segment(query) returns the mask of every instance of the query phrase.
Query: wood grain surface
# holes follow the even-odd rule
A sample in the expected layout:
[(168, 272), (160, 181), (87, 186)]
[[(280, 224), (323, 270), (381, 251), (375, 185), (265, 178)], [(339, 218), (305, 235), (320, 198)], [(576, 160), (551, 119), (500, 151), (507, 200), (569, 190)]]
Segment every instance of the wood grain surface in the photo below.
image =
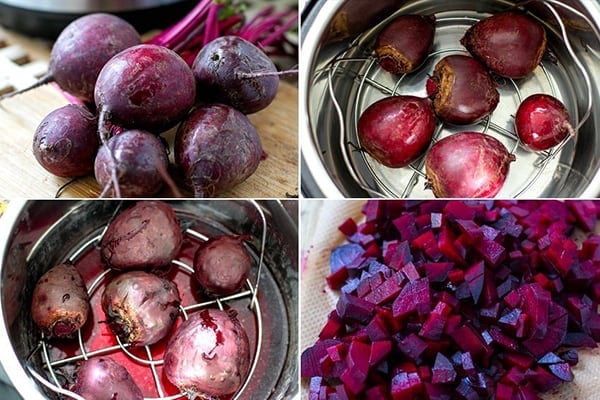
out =
[[(32, 154), (33, 135), (39, 123), (50, 111), (69, 103), (54, 85), (47, 85), (3, 101), (0, 105), (0, 198), (55, 198), (61, 187), (70, 179), (53, 176), (39, 165)], [(298, 142), (297, 138), (298, 106), (298, 92), (296, 83), (282, 81), (276, 99), (267, 109), (249, 116), (260, 135), (267, 158), (261, 162), (256, 172), (246, 181), (218, 197), (265, 198), (298, 197)], [(51, 43), (24, 37), (0, 28), (0, 92), (25, 87), (46, 71)], [(60, 193), (60, 198), (93, 198), (98, 196), (101, 190), (94, 177), (90, 176), (78, 180), (64, 188)], [(172, 145), (175, 133), (174, 128), (162, 135)], [(166, 189), (157, 197), (173, 197), (172, 193)], [(182, 188), (183, 195), (191, 197), (191, 193)]]

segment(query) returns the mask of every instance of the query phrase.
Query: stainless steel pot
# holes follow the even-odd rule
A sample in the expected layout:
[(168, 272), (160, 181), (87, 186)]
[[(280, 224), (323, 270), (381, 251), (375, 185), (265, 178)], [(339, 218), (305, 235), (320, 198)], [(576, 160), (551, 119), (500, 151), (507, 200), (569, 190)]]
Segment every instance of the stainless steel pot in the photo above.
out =
[[(7, 210), (0, 220), (0, 239), (3, 244), (0, 268), (0, 339), (0, 363), (6, 373), (9, 383), (13, 385), (23, 399), (36, 400), (59, 397), (55, 392), (46, 388), (41, 381), (31, 376), (37, 373), (52, 381), (45, 373), (43, 357), (37, 347), (40, 342), (40, 333), (32, 322), (29, 309), (32, 290), (39, 277), (48, 269), (57, 263), (80, 256), (83, 248), (94, 242), (121, 202), (97, 200), (76, 201), (48, 200), (44, 201), (11, 201)], [(258, 303), (262, 312), (262, 335), (255, 334), (257, 342), (262, 343), (251, 380), (243, 391), (244, 398), (292, 398), (298, 395), (298, 334), (297, 292), (298, 288), (297, 201), (260, 201), (197, 200), (199, 201), (170, 201), (184, 227), (193, 227), (208, 236), (226, 233), (251, 234), (250, 247), (256, 249), (255, 260), (259, 257), (265, 223), (267, 228), (264, 244), (264, 267), (255, 283), (258, 288)]]
[[(426, 189), (422, 158), (406, 168), (394, 169), (383, 167), (361, 151), (355, 125), (362, 111), (377, 99), (394, 94), (426, 95), (425, 82), (437, 61), (446, 54), (466, 52), (459, 42), (466, 29), (480, 19), (515, 6), (515, 2), (504, 0), (459, 1), (409, 0), (384, 0), (376, 2), (339, 0), (309, 2), (303, 12), (301, 36), (300, 116), (302, 194), (307, 197), (408, 197), (431, 198), (434, 194)], [(600, 40), (600, 2), (588, 0), (532, 0), (520, 5), (544, 24), (548, 33), (550, 50), (555, 59), (546, 58), (530, 77), (519, 80), (499, 80), (500, 104), (490, 118), (477, 126), (457, 127), (438, 124), (436, 139), (461, 130), (483, 131), (500, 139), (517, 156), (499, 197), (597, 197), (600, 193)], [(436, 37), (432, 54), (418, 71), (406, 76), (394, 76), (380, 69), (372, 56), (372, 46), (379, 30), (394, 16), (408, 13), (435, 14), (437, 19)], [(540, 92), (551, 93), (565, 103), (571, 114), (572, 123), (578, 127), (577, 135), (551, 151), (539, 153), (529, 152), (519, 144), (513, 132), (513, 116), (520, 101), (530, 94)]]

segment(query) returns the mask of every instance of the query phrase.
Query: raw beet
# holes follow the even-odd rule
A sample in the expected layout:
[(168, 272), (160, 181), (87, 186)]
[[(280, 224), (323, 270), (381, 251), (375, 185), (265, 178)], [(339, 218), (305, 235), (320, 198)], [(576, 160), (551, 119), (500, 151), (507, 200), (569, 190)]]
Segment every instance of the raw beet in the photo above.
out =
[(240, 290), (244, 285), (249, 275), (252, 264), (252, 260), (243, 243), (247, 238), (243, 236), (221, 235), (210, 239), (200, 244), (195, 254), (193, 264), (195, 277), (202, 287), (211, 294), (219, 296), (231, 294)]
[(106, 287), (102, 295), (101, 304), (111, 330), (123, 341), (132, 345), (139, 346), (154, 344), (166, 336), (170, 331), (178, 315), (181, 299), (175, 283), (159, 277), (154, 274), (142, 271), (130, 271), (118, 275), (112, 279)]
[(413, 15), (400, 15), (387, 24), (378, 35), (375, 44), (375, 53), (381, 67), (387, 71), (396, 74), (403, 74), (412, 72), (420, 66), (427, 56), (433, 45), (435, 30), (435, 24), (436, 20), (434, 15), (429, 16)]
[(107, 122), (126, 128), (146, 130), (153, 133), (159, 133), (173, 126), (184, 118), (195, 102), (196, 90), (195, 82), (191, 69), (177, 53), (165, 47), (147, 44), (142, 44), (124, 50), (111, 59), (101, 70), (96, 83), (94, 96), (100, 115), (100, 132), (107, 136)]
[(491, 16), (478, 22), (468, 29), (461, 41), (470, 53), (492, 71), (502, 76), (510, 78), (523, 78), (533, 71), (540, 62), (546, 48), (546, 33), (543, 26), (533, 18), (519, 12), (510, 11)]
[(361, 115), (358, 122), (358, 135), (361, 146), (370, 155), (379, 162), (388, 167), (394, 168), (405, 167), (422, 155), (430, 144), (435, 127), (435, 117), (430, 99), (403, 95), (384, 98), (370, 105)]
[(103, 189), (101, 197), (107, 194), (117, 197), (134, 197), (141, 198), (156, 195), (163, 187), (166, 182), (170, 182), (167, 169), (168, 163), (167, 148), (160, 138), (146, 131), (140, 130), (129, 130), (110, 138), (106, 144), (101, 146), (94, 161), (94, 172), (96, 180)]
[(180, 126), (176, 134), (174, 148), (176, 163), (184, 178), (186, 185), (193, 190), (195, 197), (211, 197), (230, 189), (244, 181), (256, 171), (263, 153), (261, 140), (256, 130), (248, 118), (237, 110), (229, 106), (221, 104), (210, 104), (197, 107), (191, 114)]
[(576, 135), (569, 121), (570, 117), (568, 111), (562, 102), (554, 97), (546, 94), (535, 94), (528, 97), (520, 104), (515, 117), (515, 130), (521, 142), (530, 149), (536, 151), (548, 150), (561, 142), (569, 135)]
[(267, 107), (274, 99), (277, 93), (280, 78), (276, 74), (277, 70), (271, 59), (260, 49), (248, 41), (238, 36), (221, 36), (202, 47), (193, 64), (192, 69), (198, 85), (198, 96), (203, 100), (228, 104), (246, 114), (254, 113)]
[(158, 201), (138, 201), (131, 207), (119, 213), (110, 223), (100, 242), (100, 251), (103, 262), (108, 266), (117, 270), (150, 269), (167, 267), (180, 251), (183, 243), (183, 233), (177, 217), (171, 206), (164, 202)]
[(50, 269), (40, 277), (34, 289), (31, 301), (31, 313), (33, 321), (49, 337), (71, 337), (86, 323), (90, 310), (89, 297), (82, 277), (76, 267), (71, 264), (59, 264)]
[(33, 144), (33, 154), (40, 165), (52, 174), (63, 177), (76, 177), (90, 174), (93, 170), (94, 160), (100, 144), (97, 134), (98, 122), (97, 118), (83, 106), (69, 104), (53, 111), (44, 118), (34, 133)]
[(216, 309), (205, 309), (191, 315), (178, 329), (170, 339), (165, 350), (163, 370), (169, 381), (193, 398), (194, 396), (215, 397), (231, 395), (238, 391), (244, 382), (250, 366), (250, 358), (249, 339), (244, 329), (237, 319), (234, 311), (223, 311)]
[(94, 357), (82, 362), (77, 371), (77, 375), (75, 383), (71, 390), (86, 399), (93, 400), (115, 400), (119, 399), (136, 400), (143, 400), (144, 398), (142, 391), (137, 385), (127, 370), (121, 365), (109, 357)]
[(435, 66), (432, 78), (428, 82), (429, 87), (428, 91), (433, 91), (433, 104), (436, 115), (443, 121), (451, 124), (462, 125), (474, 123), (489, 115), (497, 107), (499, 100), (499, 93), (494, 82), (485, 67), (472, 57), (461, 55), (450, 55), (440, 60)]
[(500, 191), (507, 177), (510, 163), (515, 160), (515, 156), (509, 152), (501, 142), (491, 136), (476, 132), (462, 132), (445, 137), (434, 144), (426, 155), (425, 163), (427, 178), (436, 197), (463, 198), (470, 198), (493, 197)]
[(99, 13), (94, 13), (77, 18), (66, 27), (57, 38), (51, 50), (48, 73), (32, 86), (6, 95), (6, 98), (22, 93), (46, 83), (54, 81), (65, 91), (76, 97), (88, 102), (94, 102), (94, 89), (98, 75), (105, 64), (114, 56), (123, 50), (141, 43), (140, 35), (128, 22), (114, 15)]

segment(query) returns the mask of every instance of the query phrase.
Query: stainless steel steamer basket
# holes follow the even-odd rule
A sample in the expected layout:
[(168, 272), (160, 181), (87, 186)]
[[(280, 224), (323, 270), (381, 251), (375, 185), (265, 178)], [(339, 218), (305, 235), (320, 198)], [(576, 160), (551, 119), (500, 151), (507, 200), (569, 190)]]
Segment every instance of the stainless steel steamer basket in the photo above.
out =
[[(260, 274), (254, 269), (248, 284), (249, 289), (239, 293), (236, 300), (221, 299), (222, 304), (235, 306), (239, 311), (242, 305), (252, 305), (254, 289), (258, 288), (256, 300), (259, 307), (248, 313), (256, 341), (253, 374), (246, 383), (240, 398), (292, 398), (298, 395), (298, 317), (297, 292), (298, 288), (297, 201), (255, 201), (197, 200), (193, 201), (169, 201), (186, 230), (186, 236), (195, 231), (205, 238), (220, 234), (250, 234), (249, 244), (257, 266), (262, 254), (263, 262)], [(30, 301), (32, 290), (40, 276), (52, 266), (65, 260), (75, 259), (96, 243), (104, 228), (121, 202), (114, 200), (90, 200), (84, 201), (52, 200), (23, 202), (14, 200), (10, 202), (8, 209), (0, 219), (0, 238), (2, 245), (2, 260), (0, 266), (0, 363), (9, 381), (23, 399), (34, 400), (62, 398), (35, 376), (42, 375), (52, 384), (52, 378), (44, 358), (45, 351), (40, 351), (40, 333), (33, 325), (30, 314)], [(172, 399), (185, 397), (166, 393), (157, 397)], [(119, 344), (120, 349), (112, 350), (128, 352)], [(193, 241), (199, 238), (189, 237)]]
[[(600, 46), (600, 2), (593, 0), (531, 0), (518, 3), (504, 0), (454, 1), (416, 0), (344, 1), (312, 1), (303, 9), (301, 36), (300, 116), (302, 191), (305, 197), (408, 197), (431, 198), (434, 194), (425, 188), (423, 157), (406, 168), (392, 169), (380, 165), (362, 151), (357, 151), (360, 146), (356, 131), (357, 120), (364, 109), (380, 98), (394, 94), (426, 95), (425, 82), (437, 61), (448, 54), (467, 52), (458, 42), (468, 27), (484, 17), (515, 7), (520, 7), (541, 21), (547, 27), (549, 54), (531, 76), (519, 80), (497, 79), (501, 96), (499, 106), (490, 117), (477, 125), (458, 127), (439, 123), (433, 140), (464, 130), (482, 131), (499, 138), (518, 159), (511, 166), (507, 180), (498, 197), (597, 197), (600, 193)], [(380, 69), (372, 54), (372, 46), (379, 30), (394, 16), (408, 13), (435, 14), (437, 20), (434, 50), (417, 72), (402, 76), (395, 76)], [(540, 92), (549, 93), (560, 99), (569, 109), (573, 125), (578, 128), (577, 135), (549, 152), (530, 152), (518, 143), (513, 126), (514, 114), (521, 100), (531, 94)]]

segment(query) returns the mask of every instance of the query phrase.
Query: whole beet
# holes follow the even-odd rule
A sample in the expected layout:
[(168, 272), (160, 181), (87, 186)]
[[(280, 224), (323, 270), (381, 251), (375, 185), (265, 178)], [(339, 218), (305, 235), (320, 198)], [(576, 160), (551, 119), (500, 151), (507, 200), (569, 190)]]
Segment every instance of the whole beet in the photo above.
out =
[(32, 318), (36, 325), (41, 328), (45, 335), (49, 337), (72, 337), (87, 321), (90, 309), (89, 298), (84, 281), (76, 267), (71, 264), (58, 264), (43, 274), (36, 284), (32, 295), (31, 310)]
[(169, 179), (167, 175), (168, 162), (167, 149), (160, 138), (146, 131), (138, 130), (129, 130), (114, 136), (109, 139), (105, 145), (101, 146), (94, 160), (94, 171), (95, 177), (100, 186), (104, 188), (103, 193), (110, 193), (115, 197), (150, 197), (156, 194), (163, 188), (165, 181)]
[(106, 315), (108, 324), (115, 335), (127, 343), (137, 346), (143, 346), (153, 344), (165, 337), (170, 331), (178, 315), (181, 301), (177, 286), (174, 282), (164, 279), (154, 274), (142, 271), (130, 271), (114, 277), (105, 288), (101, 300), (102, 308)]
[(84, 107), (71, 103), (53, 111), (44, 118), (34, 133), (33, 144), (33, 154), (40, 165), (52, 174), (63, 177), (76, 177), (90, 174), (93, 170), (94, 160), (100, 144), (97, 132), (97, 118)]
[(483, 65), (473, 58), (465, 55), (450, 55), (440, 60), (435, 66), (433, 75), (429, 84), (433, 83), (434, 93), (433, 105), (436, 114), (442, 121), (452, 124), (461, 125), (475, 123), (488, 115), (497, 107), (499, 100), (499, 93), (493, 80)]
[(94, 87), (101, 69), (111, 58), (123, 50), (141, 43), (140, 35), (128, 22), (114, 15), (102, 13), (94, 13), (77, 18), (64, 29), (58, 37), (51, 50), (48, 73), (30, 87), (8, 94), (6, 98), (22, 93), (46, 83), (54, 81), (65, 91), (76, 97), (88, 102), (94, 102)]
[(510, 78), (522, 78), (532, 72), (540, 62), (545, 51), (547, 42), (545, 29), (539, 22), (523, 13), (511, 11), (493, 15), (478, 22), (467, 30), (461, 42), (474, 57), (484, 64), (492, 71), (499, 75)]
[(270, 58), (260, 49), (248, 41), (238, 36), (222, 36), (210, 42), (201, 49), (195, 59), (192, 67), (194, 75), (198, 84), (198, 95), (203, 100), (228, 104), (246, 114), (257, 112), (267, 107), (273, 100), (278, 92), (279, 78), (276, 74), (277, 70)]
[(210, 104), (197, 107), (185, 121), (179, 127), (175, 137), (174, 151), (176, 164), (182, 173), (186, 184), (193, 190), (195, 197), (212, 197), (235, 186), (244, 181), (255, 172), (262, 157), (262, 144), (257, 131), (247, 117), (239, 111), (229, 106), (222, 104)]
[(183, 241), (183, 234), (174, 210), (167, 203), (159, 201), (139, 201), (131, 207), (126, 209), (117, 215), (110, 223), (100, 242), (100, 252), (103, 262), (111, 268), (119, 270), (152, 269), (167, 267), (180, 251)]
[(82, 362), (78, 369), (75, 383), (71, 390), (86, 399), (93, 400), (116, 400), (120, 399), (135, 400), (143, 400), (144, 397), (142, 392), (129, 373), (123, 366), (109, 357), (93, 357)]
[(435, 30), (435, 16), (407, 15), (401, 15), (393, 20), (378, 34), (375, 45), (375, 53), (382, 68), (394, 74), (403, 74), (412, 72), (423, 63), (433, 45)]
[(243, 243), (246, 238), (245, 236), (221, 235), (210, 239), (199, 246), (194, 257), (194, 276), (205, 290), (214, 295), (226, 295), (234, 293), (240, 290), (246, 282), (252, 265), (252, 260)]
[(207, 397), (216, 397), (234, 394), (241, 386), (249, 371), (250, 359), (249, 340), (246, 332), (237, 319), (233, 311), (226, 312), (216, 309), (205, 309), (191, 315), (177, 330), (168, 342), (163, 358), (164, 362), (163, 370), (168, 380), (191, 397), (197, 395)]
[(196, 94), (194, 77), (190, 68), (178, 54), (165, 47), (148, 44), (142, 44), (124, 50), (111, 59), (101, 70), (96, 83), (94, 98), (100, 113), (100, 131), (106, 131), (106, 121), (126, 128), (146, 130), (153, 133), (159, 133), (171, 127), (184, 118), (194, 103)]
[(536, 151), (548, 150), (563, 141), (567, 136), (575, 134), (574, 130), (569, 121), (570, 117), (568, 111), (562, 102), (554, 97), (546, 94), (535, 94), (528, 97), (520, 104), (515, 117), (515, 130), (521, 142), (530, 149)]
[(404, 167), (414, 161), (425, 152), (432, 138), (435, 127), (435, 117), (431, 101), (426, 98), (404, 95), (384, 98), (370, 105), (361, 115), (358, 122), (358, 134), (361, 145), (371, 156), (384, 165), (393, 168)]
[(510, 164), (515, 158), (500, 141), (489, 135), (477, 132), (461, 132), (446, 137), (436, 142), (430, 149), (425, 158), (426, 174), (434, 194), (437, 197), (452, 198), (474, 198), (493, 197), (500, 191), (506, 179)]

